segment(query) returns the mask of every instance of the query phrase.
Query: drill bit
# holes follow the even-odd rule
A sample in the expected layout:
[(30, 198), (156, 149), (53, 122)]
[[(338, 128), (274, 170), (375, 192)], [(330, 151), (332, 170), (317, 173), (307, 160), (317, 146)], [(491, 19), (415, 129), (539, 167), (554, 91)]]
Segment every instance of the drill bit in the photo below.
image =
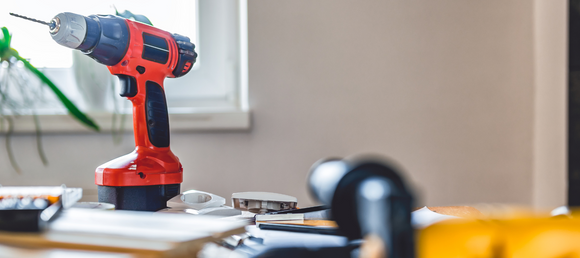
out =
[(35, 22), (40, 23), (44, 25), (48, 25), (51, 30), (55, 27), (55, 23), (54, 21), (48, 22), (46, 22), (32, 18), (17, 14), (13, 13), (9, 13), (10, 15), (21, 18)]

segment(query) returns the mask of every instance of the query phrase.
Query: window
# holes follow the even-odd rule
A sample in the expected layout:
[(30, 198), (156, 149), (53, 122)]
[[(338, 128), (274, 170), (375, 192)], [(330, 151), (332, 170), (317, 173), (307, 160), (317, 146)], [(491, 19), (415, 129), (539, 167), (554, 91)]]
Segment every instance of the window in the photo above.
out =
[[(48, 21), (61, 12), (72, 12), (87, 16), (93, 14), (114, 14), (115, 8), (120, 12), (126, 10), (147, 16), (156, 27), (175, 33), (187, 36), (194, 42), (199, 56), (191, 72), (180, 78), (168, 78), (164, 81), (172, 129), (182, 130), (199, 129), (245, 129), (249, 127), (249, 114), (247, 102), (247, 34), (246, 1), (217, 0), (202, 0), (198, 1), (182, 0), (116, 0), (91, 1), (66, 0), (55, 3), (39, 0), (37, 1), (13, 1), (3, 4), (4, 10), (41, 20)], [(83, 102), (75, 83), (73, 71), (73, 50), (59, 45), (51, 39), (46, 26), (10, 16), (6, 14), (0, 14), (0, 26), (7, 26), (13, 36), (12, 45), (24, 58), (29, 58), (31, 63), (45, 72), (65, 93), (70, 99), (97, 121), (104, 131), (110, 128), (110, 113), (87, 111), (87, 104)], [(51, 106), (44, 107), (41, 113), (46, 115), (40, 120), (44, 131), (75, 131), (83, 127), (72, 121), (64, 124), (64, 109), (53, 101)], [(31, 131), (34, 124), (23, 121), (16, 127), (18, 131)], [(131, 113), (130, 104), (125, 103), (126, 109), (122, 112)], [(120, 97), (115, 93), (117, 101), (126, 102)]]

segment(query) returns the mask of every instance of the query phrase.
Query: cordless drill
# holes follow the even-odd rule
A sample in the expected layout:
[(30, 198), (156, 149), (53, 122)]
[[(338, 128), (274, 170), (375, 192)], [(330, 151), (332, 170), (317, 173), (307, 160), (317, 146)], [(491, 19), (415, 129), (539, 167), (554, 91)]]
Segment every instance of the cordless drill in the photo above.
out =
[(50, 34), (57, 43), (80, 51), (98, 62), (107, 66), (111, 74), (118, 76), (121, 83), (121, 96), (129, 99), (133, 105), (133, 123), (136, 148), (133, 152), (110, 161), (98, 167), (95, 173), (95, 182), (98, 186), (98, 201), (115, 204), (117, 209), (128, 210), (154, 211), (166, 208), (166, 201), (179, 193), (183, 169), (179, 160), (170, 149), (170, 139), (168, 114), (163, 82), (166, 77), (173, 78), (183, 76), (189, 72), (196, 60), (195, 47), (188, 37), (170, 33), (142, 23), (129, 20), (113, 15), (96, 15), (84, 16), (67, 12), (56, 15), (49, 23), (18, 15), (12, 15), (48, 25)]

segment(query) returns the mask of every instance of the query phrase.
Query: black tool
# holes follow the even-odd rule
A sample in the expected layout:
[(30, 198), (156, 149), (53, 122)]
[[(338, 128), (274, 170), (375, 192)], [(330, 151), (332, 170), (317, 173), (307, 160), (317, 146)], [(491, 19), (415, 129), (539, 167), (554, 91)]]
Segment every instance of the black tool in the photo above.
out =
[(281, 224), (276, 223), (260, 223), (258, 227), (263, 230), (275, 230), (292, 232), (303, 233), (323, 234), (326, 235), (335, 235), (342, 236), (343, 234), (338, 229), (329, 227), (310, 226), (306, 225)]
[(384, 158), (373, 156), (342, 159), (333, 158), (321, 160), (312, 166), (308, 181), (311, 194), (320, 202), (331, 207), (331, 214), (342, 232), (351, 239), (360, 239), (372, 234), (380, 237), (387, 252), (387, 258), (409, 258), (414, 257), (414, 242), (413, 229), (411, 225), (411, 217), (413, 198), (410, 191), (403, 181), (400, 170), (389, 161)]
[(266, 213), (267, 214), (294, 214), (305, 213), (323, 211), (328, 209), (330, 208), (324, 205), (318, 205), (320, 206), (315, 206), (297, 209), (293, 209), (277, 211)]
[[(372, 156), (341, 159), (337, 158), (325, 159), (319, 161), (312, 166), (308, 180), (309, 189), (312, 195), (322, 204), (330, 207), (332, 216), (338, 225), (339, 234), (346, 236), (350, 239), (352, 243), (369, 236), (379, 237), (387, 258), (411, 258), (415, 257), (413, 228), (411, 226), (411, 215), (413, 199), (411, 192), (402, 179), (400, 170), (389, 161), (383, 158)], [(328, 247), (315, 250), (309, 250), (301, 247), (291, 248), (268, 249), (255, 257), (273, 257), (277, 255), (300, 254), (295, 257), (350, 257), (360, 250), (352, 246)]]

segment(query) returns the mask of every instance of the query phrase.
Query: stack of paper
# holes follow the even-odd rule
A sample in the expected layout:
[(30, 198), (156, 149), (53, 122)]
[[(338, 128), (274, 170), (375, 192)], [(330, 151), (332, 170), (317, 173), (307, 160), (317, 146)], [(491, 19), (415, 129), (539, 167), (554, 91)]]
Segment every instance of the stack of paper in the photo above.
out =
[(230, 235), (244, 233), (246, 222), (222, 220), (209, 216), (193, 216), (182, 214), (164, 214), (147, 212), (125, 211), (110, 211), (75, 209), (65, 210), (62, 215), (49, 225), (49, 229), (41, 234), (20, 234), (12, 232), (0, 232), (0, 244), (7, 244), (27, 247), (76, 249), (126, 253), (130, 254), (147, 255), (147, 257), (194, 257), (205, 243), (217, 240)]

